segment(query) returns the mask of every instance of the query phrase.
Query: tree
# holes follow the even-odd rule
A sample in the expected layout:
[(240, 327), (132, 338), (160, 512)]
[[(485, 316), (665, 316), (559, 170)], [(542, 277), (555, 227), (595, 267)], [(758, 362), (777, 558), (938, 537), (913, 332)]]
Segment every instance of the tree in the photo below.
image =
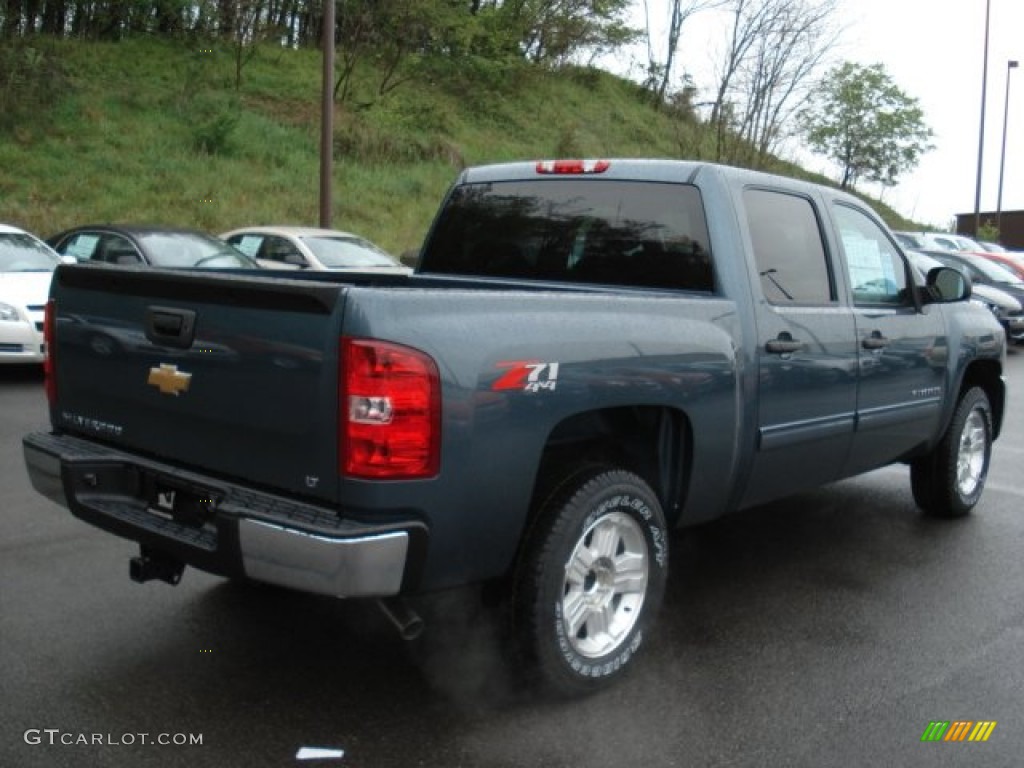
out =
[(773, 6), (764, 26), (763, 33), (750, 48), (747, 59), (738, 74), (737, 87), (742, 93), (743, 99), (736, 131), (743, 145), (753, 151), (755, 167), (761, 164), (787, 136), (795, 114), (807, 103), (810, 82), (823, 67), (822, 60), (834, 46), (839, 33), (831, 21), (836, 15), (837, 0), (788, 0)]
[(574, 55), (584, 51), (597, 52), (614, 50), (635, 40), (640, 34), (623, 21), (632, 0), (507, 0), (495, 6), (505, 25), (510, 29), (519, 29), (521, 49), (527, 59), (536, 63), (555, 66), (569, 62)]
[(923, 114), (916, 99), (906, 94), (895, 85), (881, 63), (867, 66), (846, 62), (828, 72), (810, 106), (800, 114), (800, 123), (811, 148), (835, 161), (842, 168), (841, 188), (853, 187), (860, 180), (894, 186), (900, 175), (916, 167), (922, 154), (933, 147), (929, 142), (933, 134), (924, 122)]
[(720, 64), (717, 87), (710, 120), (716, 131), (716, 160), (722, 160), (725, 148), (726, 128), (736, 112), (736, 107), (728, 98), (737, 76), (755, 44), (765, 36), (779, 7), (787, 4), (790, 0), (730, 0), (726, 12), (732, 17), (729, 27), (726, 52)]
[(720, 7), (727, 0), (667, 0), (667, 17), (665, 59), (663, 63), (658, 60), (652, 35), (651, 18), (651, 11), (648, 0), (643, 0), (644, 15), (646, 22), (646, 35), (648, 55), (648, 78), (647, 85), (655, 95), (655, 107), (660, 108), (666, 100), (667, 90), (671, 80), (684, 24), (690, 17), (701, 11)]

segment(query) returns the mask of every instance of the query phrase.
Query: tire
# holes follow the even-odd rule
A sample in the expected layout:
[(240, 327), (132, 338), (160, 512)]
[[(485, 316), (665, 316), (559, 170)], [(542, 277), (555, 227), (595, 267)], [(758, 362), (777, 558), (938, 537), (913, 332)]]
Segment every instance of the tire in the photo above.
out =
[(561, 696), (574, 696), (595, 692), (614, 682), (630, 668), (659, 607), (667, 578), (668, 552), (664, 515), (656, 495), (644, 481), (631, 472), (607, 467), (592, 467), (575, 472), (557, 485), (538, 510), (515, 575), (512, 604), (513, 634), (532, 681), (548, 692)]
[(930, 454), (911, 463), (911, 483), (915, 501), (926, 515), (943, 518), (957, 518), (967, 515), (981, 498), (989, 467), (993, 437), (991, 407), (985, 391), (975, 386), (962, 395), (946, 433)]

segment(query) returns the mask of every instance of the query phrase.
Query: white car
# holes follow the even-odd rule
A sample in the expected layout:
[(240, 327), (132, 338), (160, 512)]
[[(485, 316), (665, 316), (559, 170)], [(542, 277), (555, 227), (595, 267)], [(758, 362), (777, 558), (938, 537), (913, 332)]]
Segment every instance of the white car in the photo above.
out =
[(906, 247), (922, 250), (940, 250), (954, 252), (963, 252), (984, 253), (985, 249), (975, 240), (966, 236), (955, 234), (939, 232), (893, 232), (897, 239)]
[(221, 238), (255, 260), (263, 267), (274, 269), (346, 270), (375, 273), (407, 274), (411, 271), (393, 256), (364, 238), (348, 232), (315, 228), (284, 226), (261, 226), (237, 229), (221, 234)]
[(0, 224), (0, 363), (42, 363), (45, 357), (43, 326), (45, 307), (54, 268), (63, 261), (61, 257), (35, 236), (17, 228)]

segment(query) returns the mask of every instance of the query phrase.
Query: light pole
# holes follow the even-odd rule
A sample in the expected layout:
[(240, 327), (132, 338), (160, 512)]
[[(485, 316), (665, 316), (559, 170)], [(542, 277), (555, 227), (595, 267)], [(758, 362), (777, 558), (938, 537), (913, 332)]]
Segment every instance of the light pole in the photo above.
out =
[(333, 166), (333, 112), (334, 102), (333, 98), (335, 51), (335, 0), (325, 0), (323, 18), (323, 62), (321, 112), (320, 171), (320, 206), (319, 223), (321, 228), (330, 228), (333, 196), (332, 178)]
[(989, 38), (990, 0), (986, 0), (985, 32), (984, 41), (983, 66), (981, 105), (979, 137), (979, 143), (974, 214), (975, 224), (974, 235), (977, 236), (980, 225), (980, 202), (981, 192), (985, 121), (987, 86), (987, 73)]
[(1006, 143), (1010, 86), (1011, 73), (1013, 69), (1018, 67), (1019, 62), (1015, 60), (1008, 60), (1007, 64), (1006, 87), (1006, 92), (1004, 104), (1004, 116), (999, 178), (997, 199), (996, 218), (996, 228), (1001, 230), (1001, 213), (1005, 158)]

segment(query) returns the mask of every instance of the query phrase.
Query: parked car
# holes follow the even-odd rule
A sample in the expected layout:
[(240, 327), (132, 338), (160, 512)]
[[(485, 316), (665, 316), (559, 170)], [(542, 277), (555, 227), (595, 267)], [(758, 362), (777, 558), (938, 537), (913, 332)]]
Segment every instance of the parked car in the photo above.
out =
[(350, 270), (406, 274), (411, 271), (396, 258), (368, 240), (352, 233), (327, 229), (285, 226), (262, 226), (240, 228), (222, 234), (221, 238), (258, 262), (262, 267), (278, 269)]
[(978, 243), (986, 252), (995, 253), (1005, 253), (1009, 250), (1000, 244), (988, 241), (978, 241)]
[(40, 363), (46, 358), (43, 332), (44, 312), (53, 271), (61, 261), (60, 257), (42, 241), (24, 230), (0, 224), (0, 363)]
[(1024, 257), (1008, 252), (984, 252), (978, 255), (1015, 274), (1019, 278), (1024, 279)]
[[(925, 251), (924, 253), (945, 265), (954, 267), (959, 269), (969, 276), (974, 286), (990, 286), (1005, 292), (1024, 305), (1024, 281), (1008, 270), (980, 256), (964, 253), (952, 253), (940, 251)], [(1022, 341), (1022, 339), (1014, 337), (1014, 341)]]
[(964, 251), (978, 253), (984, 253), (985, 249), (976, 241), (966, 236), (948, 233), (926, 232), (910, 232), (900, 231), (893, 233), (899, 242), (906, 247), (921, 250), (940, 250), (954, 252)]
[(922, 250), (928, 248), (928, 245), (920, 235), (916, 233), (901, 231), (893, 231), (893, 235), (899, 244), (905, 248), (917, 250)]
[(1024, 259), (1024, 251), (1010, 249), (998, 243), (987, 241), (977, 241), (983, 247), (986, 252), (993, 253), (998, 253), (1011, 255), (1019, 259)]
[(90, 261), (118, 265), (140, 265), (177, 268), (208, 268), (219, 269), (230, 268), (255, 269), (260, 267), (255, 261), (223, 241), (204, 233), (188, 229), (154, 226), (116, 225), (90, 225), (76, 227), (52, 236), (46, 240), (59, 254), (70, 256), (80, 262)]
[[(973, 282), (971, 300), (989, 309), (1003, 327), (1009, 340), (1017, 344), (1024, 342), (1024, 302), (1007, 292), (990, 284), (982, 282)], [(922, 252), (908, 250), (907, 253), (912, 265), (921, 273), (922, 281), (933, 268), (951, 265)], [(968, 274), (968, 269), (963, 269), (964, 274)]]

